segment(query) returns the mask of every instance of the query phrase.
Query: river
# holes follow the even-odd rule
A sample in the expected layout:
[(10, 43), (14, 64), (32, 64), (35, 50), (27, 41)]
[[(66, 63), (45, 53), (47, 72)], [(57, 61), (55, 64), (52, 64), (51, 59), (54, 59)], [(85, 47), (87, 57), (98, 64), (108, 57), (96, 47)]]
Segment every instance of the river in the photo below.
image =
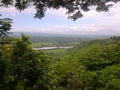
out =
[(32, 49), (36, 50), (49, 50), (62, 48), (67, 48), (65, 49), (69, 48), (73, 48), (73, 46), (60, 46), (58, 47), (55, 46), (51, 47), (47, 47), (35, 48)]

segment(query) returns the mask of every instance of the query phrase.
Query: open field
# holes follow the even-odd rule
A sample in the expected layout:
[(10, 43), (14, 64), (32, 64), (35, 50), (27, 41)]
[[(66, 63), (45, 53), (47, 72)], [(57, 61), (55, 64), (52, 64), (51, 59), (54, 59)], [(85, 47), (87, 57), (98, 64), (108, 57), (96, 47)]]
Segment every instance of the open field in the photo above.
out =
[(43, 52), (53, 59), (54, 60), (59, 60), (63, 58), (63, 57), (66, 53), (68, 49), (62, 48), (61, 49), (57, 49), (49, 50), (44, 50)]
[(57, 42), (48, 41), (45, 41), (41, 42), (37, 42), (32, 44), (32, 45), (34, 48), (47, 47), (52, 47), (57, 46), (55, 47), (64, 46), (74, 46), (80, 44), (80, 42), (78, 41), (71, 41), (63, 42), (59, 42), (55, 41)]

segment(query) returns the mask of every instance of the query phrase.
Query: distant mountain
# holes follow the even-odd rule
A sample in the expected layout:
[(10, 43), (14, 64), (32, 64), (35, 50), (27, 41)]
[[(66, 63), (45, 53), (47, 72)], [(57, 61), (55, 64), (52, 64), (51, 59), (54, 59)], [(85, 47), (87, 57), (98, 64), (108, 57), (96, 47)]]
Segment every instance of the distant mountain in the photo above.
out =
[(76, 34), (78, 35), (74, 34), (55, 34), (49, 33), (35, 32), (14, 32), (9, 36), (14, 37), (20, 37), (22, 33), (23, 34), (28, 35), (28, 36), (33, 37), (75, 37), (88, 38), (96, 38), (100, 39), (103, 38), (107, 38), (111, 36), (99, 35), (80, 35)]
[[(104, 39), (109, 37), (110, 36), (105, 36), (91, 35), (83, 35), (69, 34), (55, 34), (47, 33), (33, 32), (26, 32), (22, 34), (24, 34), (30, 36), (30, 40), (33, 42), (39, 42), (48, 41), (57, 42), (55, 41), (60, 42), (75, 41), (81, 41), (79, 42), (84, 41), (88, 41), (98, 39)], [(14, 33), (9, 36), (13, 37), (20, 37), (22, 33), (23, 32), (12, 32)]]

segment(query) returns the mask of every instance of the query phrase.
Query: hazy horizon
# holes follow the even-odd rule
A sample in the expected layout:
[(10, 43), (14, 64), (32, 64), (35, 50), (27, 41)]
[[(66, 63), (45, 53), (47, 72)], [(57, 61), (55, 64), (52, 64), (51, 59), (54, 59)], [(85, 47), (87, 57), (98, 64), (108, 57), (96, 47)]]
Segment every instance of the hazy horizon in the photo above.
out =
[(17, 34), (16, 33), (21, 35), (22, 34), (29, 34), (27, 35), (32, 34), (39, 34), (37, 35), (42, 34), (56, 35), (69, 35), (67, 36), (71, 35), (75, 36), (73, 35), (78, 36), (120, 36), (120, 33), (119, 35), (115, 34), (113, 34), (103, 33), (105, 34), (97, 33), (92, 34), (94, 33), (91, 34), (87, 33), (58, 33), (44, 32), (26, 32), (14, 31), (12, 32), (11, 30), (11, 34), (15, 34), (13, 33)]

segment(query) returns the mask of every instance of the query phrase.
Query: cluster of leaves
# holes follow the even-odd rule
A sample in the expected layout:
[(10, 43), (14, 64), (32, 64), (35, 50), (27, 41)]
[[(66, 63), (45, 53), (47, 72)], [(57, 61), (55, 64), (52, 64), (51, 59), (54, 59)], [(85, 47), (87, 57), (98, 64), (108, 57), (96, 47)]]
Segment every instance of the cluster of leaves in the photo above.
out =
[(96, 11), (105, 11), (105, 12), (109, 10), (109, 6), (110, 7), (113, 5), (108, 2), (118, 3), (120, 0), (1, 0), (0, 3), (9, 6), (7, 5), (12, 5), (16, 7), (19, 11), (20, 9), (20, 11), (25, 9), (31, 6), (35, 6), (36, 10), (36, 12), (35, 17), (40, 18), (42, 18), (45, 14), (46, 10), (51, 8), (55, 9), (64, 8), (68, 11), (65, 13), (69, 15), (68, 19), (69, 18), (70, 18), (74, 20), (75, 20), (83, 16), (81, 12), (82, 11), (84, 11), (85, 12), (90, 10), (90, 6), (96, 6), (95, 9), (96, 7)]
[[(11, 23), (12, 23), (12, 19), (9, 18), (0, 18), (0, 37), (1, 37), (5, 36), (8, 32), (8, 30), (9, 32), (12, 26)], [(1, 17), (1, 14), (0, 16)]]
[(28, 39), (30, 38), (22, 34), (22, 39), (16, 39), (14, 43), (12, 44), (1, 44), (0, 49), (0, 90), (30, 90), (39, 90), (41, 89), (43, 90), (48, 87), (45, 86), (45, 74), (47, 73), (48, 67), (47, 69), (49, 62), (49, 58), (44, 53), (33, 50), (30, 43), (30, 42)]

